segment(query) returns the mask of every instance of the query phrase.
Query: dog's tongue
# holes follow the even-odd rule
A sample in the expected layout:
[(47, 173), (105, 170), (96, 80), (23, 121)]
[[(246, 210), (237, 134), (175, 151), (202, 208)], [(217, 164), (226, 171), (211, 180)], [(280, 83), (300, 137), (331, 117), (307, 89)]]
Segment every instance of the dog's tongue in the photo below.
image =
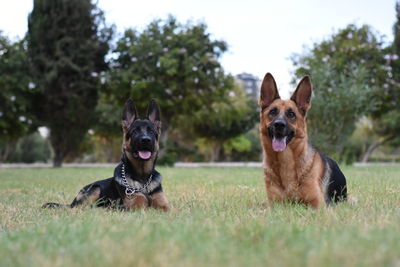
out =
[(149, 151), (138, 151), (139, 157), (142, 159), (149, 159), (151, 156), (151, 152)]
[(281, 152), (285, 150), (286, 146), (286, 137), (280, 138), (273, 137), (272, 144), (272, 146), (273, 150), (277, 152)]

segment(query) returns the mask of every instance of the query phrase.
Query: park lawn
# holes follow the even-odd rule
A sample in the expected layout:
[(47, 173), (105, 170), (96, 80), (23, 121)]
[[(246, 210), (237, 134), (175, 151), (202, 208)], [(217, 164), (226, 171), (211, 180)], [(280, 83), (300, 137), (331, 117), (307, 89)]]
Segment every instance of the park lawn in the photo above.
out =
[(359, 200), (355, 205), (341, 204), (332, 208), (324, 208), (316, 211), (301, 205), (285, 204), (267, 207), (261, 168), (158, 168), (164, 178), (164, 189), (173, 209), (168, 213), (153, 210), (126, 212), (96, 208), (45, 210), (39, 207), (46, 201), (69, 203), (83, 185), (98, 179), (111, 177), (113, 168), (13, 169), (0, 169), (0, 266), (202, 266), (374, 266), (400, 266), (400, 166), (377, 166), (373, 167), (342, 167), (348, 181), (350, 194)]

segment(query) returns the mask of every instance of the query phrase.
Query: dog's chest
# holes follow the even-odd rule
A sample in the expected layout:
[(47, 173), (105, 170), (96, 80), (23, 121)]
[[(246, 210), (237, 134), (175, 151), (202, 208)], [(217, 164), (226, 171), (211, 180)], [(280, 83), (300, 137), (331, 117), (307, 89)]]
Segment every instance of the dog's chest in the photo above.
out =
[[(141, 188), (142, 186), (144, 184), (138, 181), (133, 179), (133, 178), (129, 172), (127, 172), (123, 175), (125, 175), (125, 180), (128, 185), (134, 188)], [(115, 179), (118, 184), (124, 187), (126, 187), (126, 185), (122, 177), (122, 175), (120, 176), (116, 176)]]
[(306, 154), (300, 155), (295, 155), (292, 150), (288, 149), (283, 152), (276, 155), (276, 157), (270, 159), (266, 158), (265, 169), (265, 178), (267, 182), (269, 181), (275, 184), (279, 190), (282, 198), (297, 200), (301, 199), (301, 193), (302, 181), (307, 178), (307, 169), (310, 162), (310, 155)]

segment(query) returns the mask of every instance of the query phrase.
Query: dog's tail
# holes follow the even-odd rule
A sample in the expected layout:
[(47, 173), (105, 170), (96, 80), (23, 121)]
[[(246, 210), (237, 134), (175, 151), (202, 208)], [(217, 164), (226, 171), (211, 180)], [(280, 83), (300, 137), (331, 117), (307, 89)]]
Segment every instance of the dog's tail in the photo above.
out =
[(60, 208), (71, 208), (71, 205), (67, 205), (51, 202), (47, 203), (46, 203), (41, 206), (41, 208), (47, 209)]

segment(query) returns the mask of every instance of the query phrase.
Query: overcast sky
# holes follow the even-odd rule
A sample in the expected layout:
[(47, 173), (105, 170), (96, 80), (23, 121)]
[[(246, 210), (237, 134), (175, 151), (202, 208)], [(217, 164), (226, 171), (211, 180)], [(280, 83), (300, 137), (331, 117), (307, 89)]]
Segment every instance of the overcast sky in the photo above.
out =
[[(166, 18), (168, 14), (175, 15), (181, 23), (188, 20), (205, 22), (208, 26), (213, 38), (225, 40), (229, 45), (229, 52), (223, 57), (222, 62), (226, 71), (235, 74), (247, 72), (262, 78), (266, 72), (271, 72), (277, 81), (280, 90), (286, 92), (291, 89), (289, 84), (292, 68), (289, 56), (293, 53), (301, 53), (305, 47), (322, 40), (334, 32), (350, 23), (354, 23), (358, 25), (369, 24), (379, 33), (386, 36), (387, 43), (392, 40), (392, 27), (395, 20), (395, 0), (280, 0), (142, 0), (98, 0), (99, 5), (105, 12), (107, 21), (116, 25), (119, 32), (130, 27), (142, 29), (151, 21), (156, 18)], [(11, 38), (22, 37), (27, 30), (27, 16), (33, 5), (33, 0), (0, 0), (1, 4), (0, 15), (0, 29)], [(282, 96), (289, 97), (284, 92)]]

